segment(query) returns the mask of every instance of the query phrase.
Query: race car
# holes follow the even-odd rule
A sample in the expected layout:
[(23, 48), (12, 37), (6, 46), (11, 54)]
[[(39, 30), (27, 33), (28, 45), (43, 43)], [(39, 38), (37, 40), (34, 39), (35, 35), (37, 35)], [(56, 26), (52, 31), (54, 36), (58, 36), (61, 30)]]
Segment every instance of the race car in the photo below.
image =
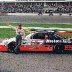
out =
[[(70, 38), (65, 38), (59, 35), (52, 31), (37, 31), (39, 32), (34, 32), (26, 36), (25, 39), (22, 40), (22, 42), (19, 47), (19, 52), (23, 51), (26, 52), (24, 51), (31, 52), (50, 52), (63, 53), (65, 51), (72, 51), (72, 40), (68, 39)], [(9, 51), (10, 52), (16, 52), (14, 50), (16, 46), (16, 38), (14, 37), (15, 38), (11, 38), (3, 41), (0, 45), (0, 51), (5, 52)]]

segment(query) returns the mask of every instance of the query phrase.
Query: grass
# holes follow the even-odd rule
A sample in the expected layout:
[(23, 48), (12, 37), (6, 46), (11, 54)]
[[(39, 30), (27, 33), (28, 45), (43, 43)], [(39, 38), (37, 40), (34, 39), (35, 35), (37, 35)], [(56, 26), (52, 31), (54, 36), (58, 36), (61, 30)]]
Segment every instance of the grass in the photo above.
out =
[[(43, 27), (47, 28), (52, 27), (65, 28), (72, 28), (72, 24), (34, 24), (26, 23), (22, 23), (21, 22), (22, 26), (27, 27)], [(19, 23), (0, 23), (0, 26), (8, 26), (9, 24), (14, 26), (18, 26)]]
[[(0, 28), (0, 38), (4, 39), (5, 38), (9, 38), (17, 36), (16, 35), (16, 33), (14, 29), (8, 28)], [(66, 38), (71, 37), (72, 37), (72, 36), (65, 36)], [(25, 33), (28, 34), (29, 34), (29, 32)]]
[[(44, 28), (52, 27), (65, 28), (72, 28), (72, 25), (70, 24), (32, 24), (26, 23), (22, 23), (22, 26), (27, 27), (46, 27)], [(8, 38), (15, 37), (16, 33), (14, 32), (16, 31), (10, 28), (0, 28), (0, 38)], [(9, 25), (18, 26), (18, 23), (8, 23), (10, 24), (6, 23), (0, 23), (0, 26), (8, 26)], [(30, 33), (25, 33), (28, 34)]]
[(10, 38), (15, 36), (16, 35), (15, 30), (14, 30), (10, 28), (0, 28), (0, 38)]

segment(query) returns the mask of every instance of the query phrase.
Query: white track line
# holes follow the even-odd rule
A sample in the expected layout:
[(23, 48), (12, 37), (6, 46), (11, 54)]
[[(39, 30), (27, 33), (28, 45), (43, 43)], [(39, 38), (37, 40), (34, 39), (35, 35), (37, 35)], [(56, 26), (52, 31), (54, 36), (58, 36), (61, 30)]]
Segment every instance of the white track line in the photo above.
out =
[[(52, 30), (56, 29), (61, 30), (72, 30), (72, 28), (63, 28), (51, 27), (47, 28), (39, 27), (22, 27), (25, 29), (42, 29), (40, 30), (44, 29), (43, 30), (45, 29)], [(6, 26), (0, 26), (0, 28), (10, 28), (12, 27)]]

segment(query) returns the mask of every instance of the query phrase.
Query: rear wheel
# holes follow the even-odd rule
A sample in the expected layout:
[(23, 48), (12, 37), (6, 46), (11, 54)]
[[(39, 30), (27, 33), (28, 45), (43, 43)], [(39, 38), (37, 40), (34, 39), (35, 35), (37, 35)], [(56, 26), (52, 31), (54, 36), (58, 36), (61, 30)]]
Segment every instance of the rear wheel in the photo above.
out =
[(61, 44), (57, 44), (56, 46), (55, 44), (54, 51), (55, 53), (59, 54), (64, 52), (64, 46)]

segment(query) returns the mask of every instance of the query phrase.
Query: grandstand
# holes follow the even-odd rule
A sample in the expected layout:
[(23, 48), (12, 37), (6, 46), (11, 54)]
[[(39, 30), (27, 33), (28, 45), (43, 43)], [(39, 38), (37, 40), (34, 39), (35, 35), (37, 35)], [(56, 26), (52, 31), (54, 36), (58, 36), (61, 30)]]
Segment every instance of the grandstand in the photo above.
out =
[(53, 13), (72, 13), (72, 0), (0, 0), (0, 13), (36, 13), (40, 12), (45, 13), (50, 13), (51, 10)]

